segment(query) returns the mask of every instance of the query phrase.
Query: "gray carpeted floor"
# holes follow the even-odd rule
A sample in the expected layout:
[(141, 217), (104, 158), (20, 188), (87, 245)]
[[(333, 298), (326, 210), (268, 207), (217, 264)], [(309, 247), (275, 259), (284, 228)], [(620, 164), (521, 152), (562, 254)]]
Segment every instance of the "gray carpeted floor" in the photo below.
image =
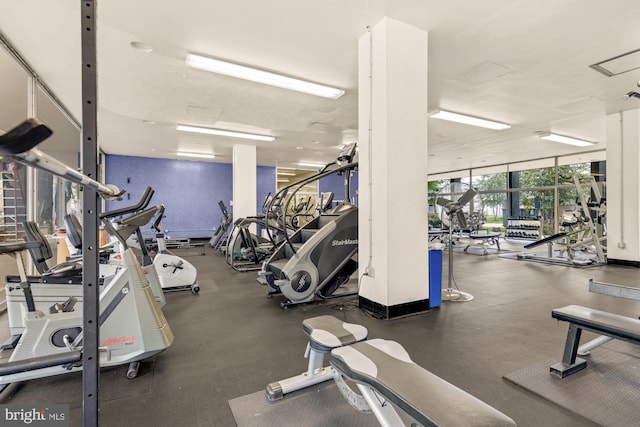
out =
[(587, 358), (587, 368), (565, 378), (561, 379), (549, 373), (549, 366), (560, 361), (561, 350), (557, 359), (539, 363), (514, 372), (504, 376), (504, 378), (562, 407), (603, 426), (619, 427), (640, 425), (640, 352), (640, 346), (618, 341), (612, 341), (592, 351)]
[[(506, 374), (541, 362), (558, 361), (566, 335), (566, 325), (551, 319), (551, 309), (570, 304), (578, 304), (629, 316), (638, 316), (638, 303), (588, 292), (588, 279), (630, 285), (640, 283), (640, 269), (616, 266), (581, 269), (535, 263), (509, 261), (495, 256), (469, 256), (453, 253), (455, 281), (461, 289), (475, 295), (475, 300), (467, 303), (447, 303), (424, 314), (387, 321), (373, 318), (358, 308), (354, 297), (282, 309), (278, 306), (283, 297), (266, 298), (267, 288), (256, 283), (256, 273), (236, 273), (229, 268), (222, 255), (208, 248), (206, 255), (185, 256), (197, 268), (201, 291), (199, 295), (183, 292), (167, 294), (167, 304), (163, 310), (175, 335), (174, 345), (159, 355), (136, 380), (130, 381), (116, 371), (102, 370), (100, 385), (100, 426), (172, 427), (176, 426), (233, 427), (236, 423), (228, 400), (262, 391), (268, 383), (304, 372), (308, 362), (303, 356), (307, 338), (302, 329), (302, 319), (332, 313), (343, 320), (367, 326), (370, 337), (393, 339), (403, 345), (416, 363), (500, 410), (515, 420), (519, 427), (585, 427), (598, 425), (502, 378)], [(79, 374), (15, 384), (0, 394), (0, 403), (70, 402), (72, 427), (81, 425), (81, 384)], [(331, 427), (329, 410), (325, 409), (300, 425), (316, 421)], [(0, 314), (0, 342), (8, 337), (7, 317)], [(446, 281), (447, 259), (444, 255), (442, 270)], [(519, 249), (507, 242), (504, 249)], [(2, 270), (2, 274), (16, 274), (10, 270)], [(0, 359), (9, 357), (1, 351)]]
[(534, 262), (546, 264), (564, 266), (576, 268), (589, 268), (598, 267), (602, 265), (597, 263), (597, 258), (595, 255), (587, 254), (582, 255), (576, 254), (575, 258), (576, 262), (569, 260), (565, 257), (560, 257), (556, 255), (557, 251), (554, 251), (554, 256), (550, 259), (547, 252), (529, 252), (507, 253), (503, 255), (500, 255), (502, 258), (527, 262)]

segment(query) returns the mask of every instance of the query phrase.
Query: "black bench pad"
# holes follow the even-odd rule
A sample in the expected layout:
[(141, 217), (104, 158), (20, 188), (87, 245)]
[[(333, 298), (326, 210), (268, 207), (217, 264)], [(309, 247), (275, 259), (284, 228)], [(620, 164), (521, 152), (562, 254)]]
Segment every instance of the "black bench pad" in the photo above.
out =
[(515, 422), (497, 410), (466, 392), (440, 378), (414, 363), (401, 345), (394, 341), (378, 339), (374, 339), (334, 349), (331, 354), (331, 365), (339, 372), (351, 380), (371, 387), (424, 426), (516, 426)]

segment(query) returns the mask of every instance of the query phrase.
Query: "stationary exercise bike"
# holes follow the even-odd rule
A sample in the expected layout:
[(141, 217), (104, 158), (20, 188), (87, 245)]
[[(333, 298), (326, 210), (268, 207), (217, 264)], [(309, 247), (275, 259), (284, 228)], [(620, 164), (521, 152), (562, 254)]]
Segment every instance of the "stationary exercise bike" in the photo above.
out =
[[(140, 360), (150, 357), (164, 350), (172, 344), (174, 336), (131, 249), (126, 249), (122, 255), (122, 268), (100, 293), (100, 306), (99, 320), (101, 340), (100, 351), (100, 363), (101, 367), (129, 364), (127, 378), (136, 378)], [(82, 312), (75, 310), (75, 298), (71, 297), (65, 301), (55, 305), (47, 313), (36, 309), (31, 290), (31, 285), (26, 275), (23, 256), (24, 250), (39, 244), (36, 242), (21, 243), (0, 245), (0, 254), (10, 254), (16, 258), (21, 280), (20, 286), (24, 292), (28, 307), (24, 322), (24, 331), (9, 359), (8, 363), (34, 358), (40, 358), (82, 349), (83, 338), (82, 327)], [(0, 377), (0, 386), (15, 382), (67, 373), (81, 369), (82, 365), (61, 365), (21, 372)]]
[[(136, 216), (121, 217), (130, 211), (126, 208), (119, 209), (103, 213), (100, 218), (112, 220), (113, 226), (121, 236), (125, 238), (129, 246), (139, 249), (142, 253), (141, 264), (155, 292), (170, 292), (182, 290), (191, 290), (195, 295), (200, 289), (197, 283), (197, 270), (191, 263), (171, 253), (166, 249), (165, 236), (161, 223), (164, 211), (164, 204), (145, 209), (155, 191), (148, 186), (142, 198), (145, 203), (136, 205), (144, 209), (137, 212)], [(156, 232), (159, 247), (157, 253), (153, 258), (146, 244), (140, 228), (151, 222), (155, 218), (152, 227)], [(115, 258), (120, 257), (116, 253)], [(112, 239), (117, 239), (112, 235)]]
[[(194, 294), (198, 293), (200, 289), (197, 280), (197, 270), (192, 264), (169, 251), (166, 244), (166, 236), (162, 224), (162, 220), (165, 209), (165, 205), (159, 205), (152, 227), (156, 231), (157, 252), (153, 259), (153, 264), (156, 269), (163, 292), (169, 292), (185, 290), (191, 290)], [(140, 244), (144, 245), (142, 239)]]
[[(81, 262), (71, 261), (48, 268), (45, 261), (52, 256), (51, 248), (35, 223), (25, 222), (24, 227), (26, 241), (40, 243), (28, 249), (40, 276), (32, 276), (28, 277), (36, 310), (48, 311), (49, 306), (71, 297), (75, 299), (76, 310), (81, 310), (83, 298)], [(0, 348), (5, 349), (14, 348), (24, 330), (25, 324), (25, 315), (28, 310), (27, 300), (20, 287), (21, 277), (7, 276), (7, 283), (5, 287), (8, 317), (11, 336)], [(115, 211), (120, 216), (127, 215), (121, 220), (119, 229), (109, 228), (119, 248), (121, 240), (126, 241), (130, 234), (138, 232), (141, 225), (147, 224), (156, 213), (157, 207), (140, 211), (150, 198), (152, 191), (149, 187), (139, 203), (113, 211), (102, 213), (103, 221), (108, 221)], [(155, 267), (143, 250), (143, 271), (150, 285), (153, 295), (161, 308), (166, 302)], [(75, 216), (66, 217), (70, 240), (74, 242), (81, 238), (82, 230)], [(117, 265), (118, 269), (122, 268), (122, 248), (109, 262)], [(116, 276), (101, 277), (99, 284), (103, 290), (103, 283), (107, 283)]]
[[(98, 313), (89, 313), (85, 319), (83, 313), (74, 310), (74, 300), (70, 299), (53, 307), (48, 314), (36, 309), (22, 258), (24, 250), (38, 246), (39, 242), (12, 243), (0, 245), (0, 253), (11, 254), (17, 258), (21, 281), (20, 286), (24, 292), (29, 308), (25, 321), (25, 330), (8, 362), (0, 364), (0, 386), (13, 382), (55, 375), (81, 369), (85, 352), (89, 368), (94, 368), (97, 362), (103, 366), (130, 364), (128, 376), (135, 377), (139, 360), (158, 354), (172, 344), (174, 336), (131, 249), (127, 248), (125, 240), (120, 238), (123, 248), (123, 267), (109, 283), (105, 284), (97, 302)], [(36, 119), (29, 119), (0, 138), (0, 154), (18, 160), (27, 165), (43, 169), (92, 189), (104, 197), (117, 198), (124, 192), (115, 187), (102, 184), (72, 169), (38, 150), (34, 147), (51, 135), (52, 131)], [(99, 327), (102, 341), (98, 349), (94, 346), (97, 331), (92, 330), (94, 326)], [(87, 329), (87, 340), (93, 348), (83, 349), (84, 337), (83, 327)], [(85, 278), (85, 287), (96, 285), (93, 278)], [(115, 232), (110, 224), (104, 221), (107, 230)]]

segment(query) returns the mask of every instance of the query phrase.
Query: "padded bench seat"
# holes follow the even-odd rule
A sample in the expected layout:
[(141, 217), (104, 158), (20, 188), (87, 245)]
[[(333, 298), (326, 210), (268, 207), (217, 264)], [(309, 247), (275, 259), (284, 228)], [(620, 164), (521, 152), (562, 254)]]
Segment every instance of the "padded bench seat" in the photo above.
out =
[[(401, 345), (394, 341), (379, 339), (372, 339), (332, 350), (330, 361), (335, 370), (358, 385), (369, 405), (375, 404), (376, 399), (367, 399), (366, 386), (401, 409), (423, 426), (516, 426), (514, 421), (494, 408), (414, 363)], [(392, 424), (389, 419), (385, 418), (384, 423)], [(378, 416), (376, 409), (372, 407), (373, 412)]]
[(562, 361), (550, 367), (551, 373), (563, 378), (585, 368), (587, 364), (586, 359), (576, 358), (582, 330), (586, 330), (618, 339), (634, 343), (640, 343), (640, 320), (586, 307), (575, 305), (570, 305), (552, 310), (552, 317), (561, 321), (566, 321), (570, 323)]

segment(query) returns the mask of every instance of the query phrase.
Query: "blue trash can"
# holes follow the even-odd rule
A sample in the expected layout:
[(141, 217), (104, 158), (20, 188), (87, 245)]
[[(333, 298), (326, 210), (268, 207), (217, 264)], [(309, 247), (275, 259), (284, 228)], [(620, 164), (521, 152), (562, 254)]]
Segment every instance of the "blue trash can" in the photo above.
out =
[(440, 306), (442, 297), (442, 264), (443, 250), (439, 249), (429, 249), (428, 253), (429, 269), (429, 307), (431, 308)]

